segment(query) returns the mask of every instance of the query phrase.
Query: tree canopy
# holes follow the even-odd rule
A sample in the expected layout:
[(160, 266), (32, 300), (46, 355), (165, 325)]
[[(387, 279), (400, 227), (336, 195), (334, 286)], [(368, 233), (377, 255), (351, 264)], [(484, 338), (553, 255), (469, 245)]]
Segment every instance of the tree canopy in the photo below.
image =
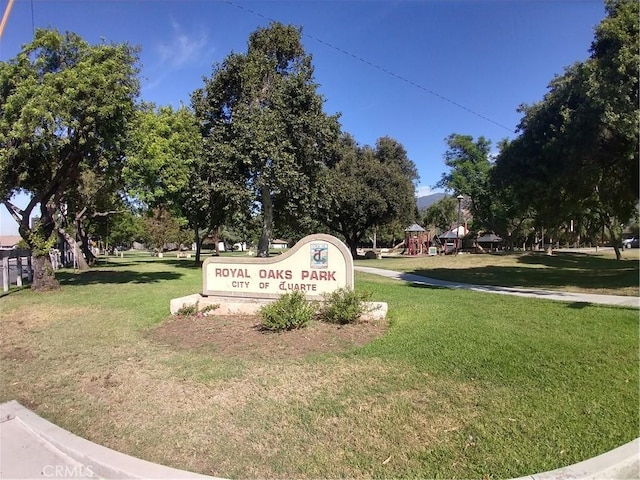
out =
[(447, 195), (438, 201), (429, 206), (423, 213), (423, 224), (426, 226), (433, 227), (442, 231), (445, 232), (455, 226), (457, 219), (458, 203), (455, 197)]
[(375, 149), (368, 146), (360, 147), (350, 135), (346, 134), (342, 137), (337, 161), (333, 167), (326, 170), (324, 184), (324, 196), (318, 206), (319, 220), (331, 230), (341, 233), (355, 258), (358, 243), (371, 227), (383, 226), (395, 221), (407, 225), (415, 221), (416, 215), (415, 186), (414, 182), (418, 179), (415, 164), (408, 158), (404, 147), (392, 138), (384, 137), (378, 140)]
[(448, 148), (444, 156), (445, 164), (450, 170), (442, 174), (442, 177), (436, 186), (451, 192), (452, 196), (463, 195), (469, 199), (469, 210), (473, 217), (474, 227), (478, 229), (494, 229), (495, 195), (490, 182), (490, 173), (493, 167), (490, 157), (491, 142), (482, 136), (475, 140), (470, 135), (452, 134), (445, 138)]
[(317, 93), (310, 56), (306, 54), (301, 42), (301, 30), (273, 22), (269, 27), (256, 29), (249, 37), (247, 53), (232, 53), (214, 68), (211, 78), (207, 79), (203, 88), (194, 93), (192, 102), (210, 148), (216, 151), (215, 164), (210, 168), (233, 172), (252, 201), (239, 203), (258, 206), (263, 222), (262, 232), (258, 246), (259, 255), (266, 255), (273, 232), (274, 212), (277, 212), (277, 221), (287, 224), (295, 223), (315, 206), (317, 196), (316, 185), (339, 132), (337, 117), (330, 117), (323, 112), (323, 97)]
[(144, 204), (148, 215), (157, 217), (146, 221), (146, 226), (163, 225), (166, 217), (179, 224), (179, 219), (184, 219), (184, 225), (192, 232), (196, 245), (195, 261), (199, 264), (202, 240), (210, 231), (220, 205), (212, 201), (213, 193), (220, 185), (212, 181), (204, 148), (202, 134), (193, 111), (183, 106), (177, 109), (167, 106), (157, 108), (151, 104), (143, 104), (137, 113), (131, 134), (132, 139), (124, 173), (129, 194)]
[[(116, 175), (124, 156), (129, 122), (134, 112), (134, 102), (139, 90), (136, 48), (123, 44), (102, 44), (91, 46), (74, 33), (61, 34), (53, 30), (37, 30), (33, 41), (25, 46), (15, 59), (0, 64), (0, 198), (19, 224), (19, 233), (34, 252), (34, 289), (54, 286), (56, 282), (48, 263), (48, 253), (56, 226), (56, 218), (71, 193), (79, 190), (83, 172), (93, 172), (94, 176)], [(21, 190), (33, 196), (24, 211), (9, 203), (13, 194)], [(40, 220), (37, 227), (31, 228), (30, 219), (38, 204)]]
[(520, 107), (524, 117), (519, 126), (520, 135), (514, 140), (506, 143), (497, 161), (496, 178), (500, 185), (510, 186), (518, 202), (532, 207), (539, 220), (551, 226), (566, 225), (573, 218), (592, 219), (608, 229), (618, 258), (620, 257), (621, 233), (620, 225), (629, 221), (637, 207), (639, 189), (638, 166), (638, 130), (640, 114), (638, 99), (638, 72), (640, 68), (639, 3), (632, 0), (611, 0), (606, 2), (607, 17), (597, 27), (589, 58), (566, 69), (563, 75), (553, 79), (543, 100), (533, 105)]
[(184, 106), (176, 110), (169, 106), (156, 107), (152, 104), (143, 104), (138, 108), (131, 130), (131, 140), (124, 170), (128, 193), (152, 208), (164, 204), (178, 207), (183, 201), (190, 174), (190, 167), (199, 160), (201, 152), (201, 139), (199, 130), (193, 114)]

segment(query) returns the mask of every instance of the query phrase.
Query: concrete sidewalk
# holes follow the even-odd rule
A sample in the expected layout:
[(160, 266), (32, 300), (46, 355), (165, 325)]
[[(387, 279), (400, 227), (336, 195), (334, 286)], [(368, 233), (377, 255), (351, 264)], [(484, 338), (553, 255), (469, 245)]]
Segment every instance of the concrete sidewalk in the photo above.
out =
[(525, 297), (529, 297), (580, 304), (596, 304), (635, 308), (640, 308), (640, 297), (608, 295), (578, 293), (509, 287), (491, 286), (461, 283), (435, 279), (413, 274), (371, 267), (355, 266), (356, 271), (373, 274), (421, 285), (448, 288), (461, 289), (481, 292)]
[(212, 479), (216, 478), (172, 468), (149, 462), (126, 455), (96, 444), (75, 435), (51, 423), (14, 401), (0, 405), (0, 479), (34, 479), (43, 478), (66, 479), (89, 479), (94, 478), (117, 479)]

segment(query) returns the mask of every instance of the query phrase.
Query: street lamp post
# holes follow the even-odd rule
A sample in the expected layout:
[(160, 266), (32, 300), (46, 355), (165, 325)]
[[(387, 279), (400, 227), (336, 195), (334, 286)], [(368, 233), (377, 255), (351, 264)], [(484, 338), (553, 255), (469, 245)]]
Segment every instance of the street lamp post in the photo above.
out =
[(456, 238), (456, 247), (455, 254), (457, 255), (459, 248), (459, 234), (461, 215), (461, 202), (464, 197), (461, 194), (456, 197), (458, 201), (458, 217), (457, 221)]

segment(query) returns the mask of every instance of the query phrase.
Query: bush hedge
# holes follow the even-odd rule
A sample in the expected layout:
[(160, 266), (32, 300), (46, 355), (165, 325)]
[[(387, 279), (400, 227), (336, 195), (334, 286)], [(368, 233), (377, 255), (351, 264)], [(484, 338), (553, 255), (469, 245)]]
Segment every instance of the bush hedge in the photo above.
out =
[(316, 310), (315, 302), (307, 302), (304, 292), (298, 291), (284, 294), (273, 302), (261, 307), (258, 313), (262, 320), (262, 324), (265, 329), (273, 331), (280, 331), (296, 329), (304, 327), (314, 317)]
[(318, 312), (318, 318), (322, 321), (337, 324), (346, 324), (353, 323), (359, 319), (367, 310), (366, 302), (370, 300), (371, 292), (360, 291), (356, 292), (355, 290), (348, 288), (341, 288), (323, 295), (324, 300), (320, 305)]

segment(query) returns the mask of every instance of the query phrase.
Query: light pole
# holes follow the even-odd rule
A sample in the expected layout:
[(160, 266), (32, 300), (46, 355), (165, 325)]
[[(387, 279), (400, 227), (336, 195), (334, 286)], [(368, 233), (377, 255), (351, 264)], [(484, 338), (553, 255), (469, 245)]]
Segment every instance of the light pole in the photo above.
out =
[(457, 255), (459, 248), (459, 231), (460, 227), (461, 207), (461, 202), (464, 197), (461, 194), (456, 197), (458, 202), (458, 217), (457, 221), (456, 238), (456, 249), (455, 254)]

